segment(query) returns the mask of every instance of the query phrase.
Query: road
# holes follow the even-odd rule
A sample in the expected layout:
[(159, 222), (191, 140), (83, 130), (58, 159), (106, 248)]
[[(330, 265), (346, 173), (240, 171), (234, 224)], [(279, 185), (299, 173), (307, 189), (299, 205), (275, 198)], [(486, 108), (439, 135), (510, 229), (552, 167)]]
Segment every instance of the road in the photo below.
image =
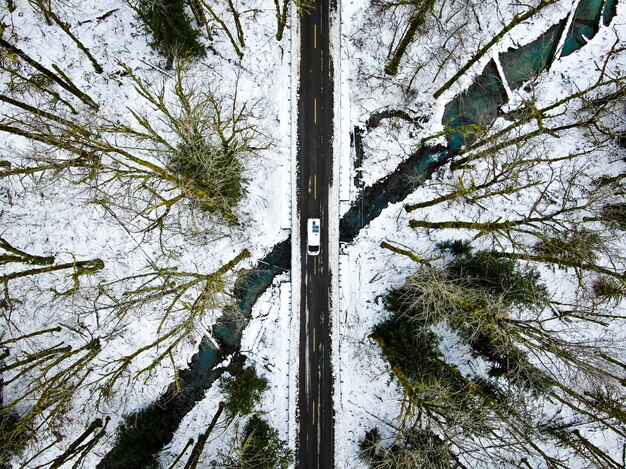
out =
[[(316, 0), (315, 9), (301, 17), (301, 54), (298, 111), (298, 206), (301, 221), (300, 228), (302, 267), (301, 299), (300, 351), (298, 412), (299, 421), (297, 468), (334, 468), (334, 416), (332, 399), (331, 338), (330, 298), (329, 245), (327, 233), (329, 206), (328, 190), (332, 175), (333, 99), (332, 65), (329, 50), (329, 12), (332, 0)], [(321, 249), (319, 256), (308, 256), (306, 252), (306, 218), (321, 218)]]

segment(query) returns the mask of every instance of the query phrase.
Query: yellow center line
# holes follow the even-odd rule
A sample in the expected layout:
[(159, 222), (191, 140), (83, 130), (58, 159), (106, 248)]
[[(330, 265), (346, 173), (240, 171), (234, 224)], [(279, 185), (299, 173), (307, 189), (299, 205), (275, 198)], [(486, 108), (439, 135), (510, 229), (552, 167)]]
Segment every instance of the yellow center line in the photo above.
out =
[(317, 257), (314, 257), (314, 274), (318, 273), (317, 272)]
[(312, 404), (313, 409), (312, 416), (313, 425), (315, 425), (316, 417), (316, 412), (315, 414), (316, 406), (316, 402), (314, 399), (312, 402), (313, 406)]
[(313, 187), (314, 185), (314, 199), (316, 199), (317, 192), (316, 189), (316, 173), (314, 176), (313, 183), (314, 181)]
[(317, 351), (316, 350), (316, 330), (317, 329), (313, 328), (313, 352)]
[(318, 123), (317, 122), (317, 101), (315, 97), (314, 99), (314, 124)]
[(314, 49), (318, 48), (317, 47), (317, 24), (314, 24)]

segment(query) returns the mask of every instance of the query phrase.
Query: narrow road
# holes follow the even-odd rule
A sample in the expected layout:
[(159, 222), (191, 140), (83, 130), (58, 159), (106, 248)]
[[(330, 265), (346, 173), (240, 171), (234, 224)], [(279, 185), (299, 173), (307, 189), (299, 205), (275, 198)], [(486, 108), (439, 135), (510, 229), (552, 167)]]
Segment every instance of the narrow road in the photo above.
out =
[[(333, 97), (332, 65), (329, 50), (329, 12), (332, 0), (317, 0), (313, 11), (301, 17), (301, 54), (298, 111), (298, 206), (301, 222), (300, 229), (302, 265), (299, 384), (298, 409), (299, 425), (297, 467), (332, 469), (334, 465), (334, 416), (332, 400), (333, 384), (332, 380), (330, 330), (330, 273), (328, 268), (329, 246), (327, 233), (329, 206), (328, 190), (332, 177)], [(321, 218), (321, 247), (319, 256), (308, 256), (306, 252), (306, 222), (307, 218)]]

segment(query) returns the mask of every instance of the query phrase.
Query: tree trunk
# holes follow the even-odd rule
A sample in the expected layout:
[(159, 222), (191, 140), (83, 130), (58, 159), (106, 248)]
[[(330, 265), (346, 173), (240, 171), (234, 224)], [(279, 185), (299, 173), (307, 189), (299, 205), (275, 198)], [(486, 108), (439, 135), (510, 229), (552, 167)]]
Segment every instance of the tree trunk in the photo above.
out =
[(176, 458), (168, 468), (169, 469), (175, 469), (180, 466), (178, 466), (178, 464), (181, 459), (188, 449), (194, 442), (193, 438), (190, 438), (187, 443), (183, 449), (178, 455)]
[(206, 1), (202, 0), (203, 5), (205, 6), (213, 18), (222, 28), (228, 37), (239, 58), (242, 58), (244, 54), (238, 45), (227, 26), (223, 20), (218, 16)]
[(6, 264), (12, 262), (24, 263), (34, 265), (50, 265), (54, 263), (55, 257), (53, 256), (38, 256), (29, 254), (10, 245), (4, 238), (0, 237), (0, 248), (8, 252), (12, 253), (12, 255), (8, 255), (6, 254), (0, 255), (0, 265)]
[(184, 468), (185, 469), (196, 469), (200, 457), (204, 449), (206, 443), (211, 433), (223, 411), (225, 405), (224, 402), (220, 402), (217, 410), (213, 417), (212, 421), (206, 431), (199, 437), (197, 442), (193, 449), (191, 454)]
[(69, 269), (84, 269), (92, 271), (96, 271), (101, 270), (104, 266), (104, 262), (99, 259), (92, 259), (92, 260), (72, 262), (60, 264), (17, 272), (10, 273), (0, 276), (0, 282), (6, 283), (11, 280), (28, 276)]
[(274, 0), (276, 10), (277, 26), (276, 40), (280, 42), (282, 40), (287, 22), (287, 17), (289, 6), (290, 0), (283, 0), (283, 6), (281, 12), (280, 4), (280, 0)]
[(7, 103), (25, 110), (38, 117), (42, 117), (66, 126), (67, 127), (85, 136), (90, 136), (91, 133), (74, 122), (69, 121), (61, 117), (14, 99), (6, 95), (0, 94), (0, 101)]
[(8, 365), (0, 367), (0, 374), (4, 374), (6, 372), (19, 367), (42, 359), (47, 360), (56, 355), (68, 353), (72, 350), (72, 346), (55, 346), (55, 347), (48, 349), (43, 350), (37, 353), (29, 354), (27, 358), (23, 360), (17, 361)]
[(67, 106), (73, 114), (77, 114), (76, 109), (66, 100), (61, 97), (56, 91), (48, 89), (36, 80), (34, 80), (30, 77), (21, 74), (14, 70), (9, 67), (3, 67), (0, 62), (0, 68), (6, 71), (14, 77), (18, 78), (38, 90), (49, 95), (53, 98), (53, 102), (60, 102)]
[(387, 249), (391, 251), (408, 257), (415, 262), (421, 264), (426, 265), (430, 265), (429, 261), (421, 258), (411, 251), (403, 249), (396, 247), (385, 241), (380, 243), (380, 247)]
[(36, 61), (23, 51), (9, 43), (0, 36), (0, 45), (9, 51), (10, 53), (19, 57), (31, 66), (44, 75), (51, 79), (64, 89), (73, 94), (86, 104), (95, 110), (97, 110), (98, 106), (89, 95), (83, 92), (70, 81), (66, 75), (61, 72), (59, 68), (54, 65), (52, 67), (64, 77), (63, 79), (59, 77), (59, 74), (53, 72)]
[(187, 0), (187, 2), (190, 7), (195, 18), (197, 22), (200, 27), (206, 27), (206, 18), (202, 6), (198, 0)]
[(88, 438), (96, 429), (103, 427), (103, 422), (101, 418), (96, 418), (79, 437), (70, 444), (66, 451), (53, 460), (49, 468), (50, 469), (55, 469), (60, 468), (62, 464), (76, 452), (78, 448), (84, 440)]
[(87, 57), (92, 64), (97, 74), (102, 74), (103, 69), (90, 52), (84, 45), (72, 32), (68, 23), (63, 22), (51, 9), (50, 5), (46, 8), (41, 1), (36, 1), (35, 3), (46, 17), (51, 19), (55, 23), (75, 42), (78, 47)]
[(420, 26), (424, 23), (427, 12), (433, 7), (435, 0), (418, 0), (414, 6), (415, 10), (412, 15), (408, 26), (393, 54), (393, 55), (389, 60), (385, 67), (385, 74), (394, 76), (397, 75), (400, 62), (407, 49), (414, 40)]
[(55, 327), (41, 330), (37, 331), (17, 337), (12, 338), (0, 343), (0, 348), (9, 345), (7, 344), (15, 343), (21, 340), (48, 333), (53, 332), (61, 332), (61, 326), (57, 326)]
[(229, 7), (233, 15), (237, 32), (238, 39), (241, 46), (243, 48), (245, 47), (245, 43), (243, 30), (241, 25), (239, 13), (235, 7), (232, 0), (228, 0)]
[(611, 276), (623, 281), (626, 279), (626, 273), (619, 273), (597, 265), (584, 262), (578, 262), (546, 255), (538, 255), (504, 252), (494, 251), (493, 255), (497, 257), (503, 257), (512, 259), (523, 260), (554, 264), (564, 267), (570, 267), (585, 270), (592, 271)]

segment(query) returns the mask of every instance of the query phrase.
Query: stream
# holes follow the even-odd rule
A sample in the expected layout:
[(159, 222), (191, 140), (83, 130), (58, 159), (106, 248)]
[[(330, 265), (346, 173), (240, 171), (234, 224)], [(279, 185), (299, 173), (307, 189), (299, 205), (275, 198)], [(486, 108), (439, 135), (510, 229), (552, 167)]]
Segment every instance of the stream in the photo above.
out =
[[(147, 408), (126, 418), (113, 450), (102, 459), (97, 468), (137, 468), (152, 467), (154, 458), (170, 441), (183, 418), (205, 394), (216, 379), (227, 370), (233, 374), (243, 367), (246, 357), (240, 353), (241, 331), (236, 321), (225, 319), (214, 327), (214, 335), (221, 347), (217, 350), (206, 340), (201, 343), (198, 352), (193, 356), (188, 369), (180, 371), (180, 391), (172, 383), (161, 397)], [(475, 136), (470, 127), (447, 135), (447, 146), (422, 147), (397, 167), (395, 171), (371, 186), (363, 187), (356, 201), (340, 220), (340, 241), (348, 243), (353, 241), (360, 231), (381, 213), (389, 204), (401, 201), (418, 188), (424, 180), (467, 145), (471, 144)], [(500, 108), (507, 100), (505, 89), (495, 63), (491, 60), (481, 74), (467, 90), (453, 99), (445, 108), (443, 122), (449, 130), (475, 125), (486, 128), (498, 117)], [(504, 52), (499, 58), (510, 88), (517, 88), (550, 66), (557, 55), (557, 46), (566, 26), (567, 19), (563, 19), (530, 44)], [(242, 315), (246, 318), (251, 316), (253, 306), (262, 293), (271, 285), (276, 275), (290, 270), (291, 252), (291, 237), (274, 246), (273, 250), (253, 269), (241, 272), (236, 282), (234, 293)], [(617, 0), (581, 0), (569, 29), (560, 56), (567, 56), (579, 49), (598, 32), (601, 23), (607, 27), (616, 13)], [(374, 115), (368, 120), (367, 130), (360, 129), (354, 133), (354, 141), (358, 165), (364, 157), (362, 143), (363, 133), (388, 118), (412, 119), (405, 112), (392, 110)], [(230, 355), (234, 356), (227, 366), (217, 366)]]
[[(165, 392), (150, 406), (125, 418), (126, 423), (118, 433), (118, 438), (114, 447), (99, 463), (98, 468), (142, 468), (153, 467), (154, 456), (162, 450), (170, 441), (185, 415), (203, 398), (210, 387), (226, 370), (233, 375), (244, 366), (246, 359), (245, 355), (239, 353), (241, 338), (241, 329), (236, 321), (231, 319), (221, 319), (214, 328), (214, 337), (221, 346), (218, 350), (207, 340), (202, 341), (188, 368), (179, 372), (180, 388), (171, 383)], [(241, 271), (235, 283), (234, 294), (241, 315), (247, 318), (251, 317), (253, 305), (271, 284), (275, 276), (290, 269), (291, 253), (291, 237), (274, 246), (272, 251), (258, 262), (257, 268)], [(217, 366), (230, 355), (234, 355), (227, 366)]]

